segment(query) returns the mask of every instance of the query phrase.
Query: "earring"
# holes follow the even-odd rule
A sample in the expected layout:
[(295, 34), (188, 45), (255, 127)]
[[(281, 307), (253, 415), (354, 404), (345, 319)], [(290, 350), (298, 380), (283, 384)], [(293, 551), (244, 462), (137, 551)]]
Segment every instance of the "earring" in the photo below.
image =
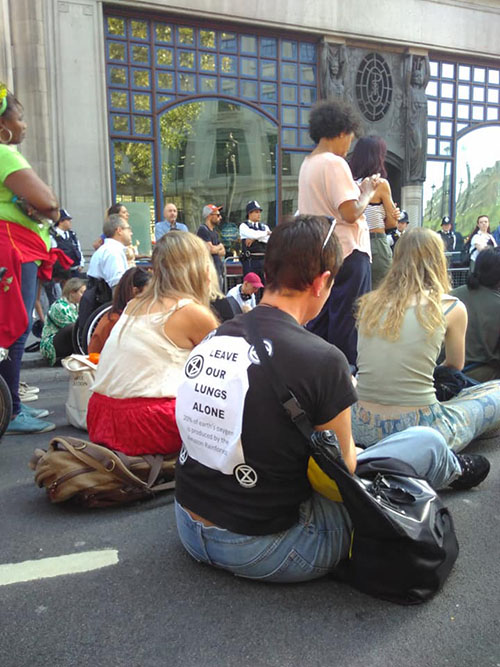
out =
[[(5, 127), (1, 127), (0, 130), (0, 143), (5, 144), (10, 144), (11, 140), (12, 142), (13, 135), (12, 131), (9, 129)], [(10, 136), (9, 137), (7, 141), (5, 141), (2, 139), (1, 132), (4, 131), (8, 132)]]

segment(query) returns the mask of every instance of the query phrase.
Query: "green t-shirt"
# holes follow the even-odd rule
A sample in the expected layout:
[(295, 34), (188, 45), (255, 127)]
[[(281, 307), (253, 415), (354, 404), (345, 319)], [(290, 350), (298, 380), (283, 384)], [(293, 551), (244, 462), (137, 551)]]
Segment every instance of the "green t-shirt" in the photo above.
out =
[(40, 236), (46, 245), (48, 251), (51, 246), (49, 232), (50, 223), (38, 223), (32, 220), (22, 212), (20, 208), (12, 201), (14, 194), (4, 183), (5, 179), (11, 174), (19, 170), (31, 168), (27, 161), (17, 150), (14, 146), (0, 144), (0, 219), (17, 223), (29, 229)]

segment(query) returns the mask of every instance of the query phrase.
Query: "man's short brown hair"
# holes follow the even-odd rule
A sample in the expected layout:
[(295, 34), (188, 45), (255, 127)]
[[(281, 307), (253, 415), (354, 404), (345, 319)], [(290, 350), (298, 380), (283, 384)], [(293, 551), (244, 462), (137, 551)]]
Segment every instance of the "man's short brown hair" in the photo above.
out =
[(280, 224), (274, 229), (267, 246), (264, 265), (264, 271), (266, 279), (266, 288), (272, 291), (279, 291), (285, 289), (304, 291), (310, 285), (317, 276), (325, 271), (330, 271), (333, 279), (337, 274), (342, 264), (342, 250), (336, 235), (332, 233), (325, 247), (323, 245), (331, 228), (331, 220), (325, 216), (301, 215)]

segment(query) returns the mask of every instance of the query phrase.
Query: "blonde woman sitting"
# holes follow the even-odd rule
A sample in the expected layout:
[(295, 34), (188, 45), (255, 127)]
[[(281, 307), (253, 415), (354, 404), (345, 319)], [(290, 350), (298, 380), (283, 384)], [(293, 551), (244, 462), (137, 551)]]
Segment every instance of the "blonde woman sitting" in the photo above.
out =
[(353, 432), (355, 443), (367, 446), (374, 444), (387, 435), (418, 425), (433, 427), (443, 435), (449, 447), (458, 452), (483, 433), (500, 427), (500, 381), (489, 382), (461, 391), (455, 398), (441, 403), (437, 400), (433, 383), (433, 370), (443, 342), (445, 351), (444, 365), (459, 370), (463, 368), (465, 356), (465, 335), (467, 324), (467, 313), (464, 304), (447, 293), (450, 288), (442, 241), (436, 233), (428, 229), (416, 228), (403, 234), (396, 245), (392, 266), (378, 289), (360, 298), (358, 316), (358, 401), (353, 408)]
[(129, 303), (112, 331), (102, 350), (89, 403), (87, 421), (90, 440), (130, 455), (151, 454), (168, 454), (180, 451), (181, 441), (175, 419), (175, 405), (178, 386), (183, 376), (185, 362), (190, 352), (218, 323), (209, 308), (209, 270), (211, 260), (205, 243), (193, 234), (175, 231), (165, 235), (156, 243), (152, 257), (153, 277), (143, 293)]
[(79, 278), (71, 278), (66, 281), (62, 290), (62, 296), (53, 303), (48, 311), (42, 332), (40, 346), (40, 353), (52, 367), (59, 360), (73, 353), (73, 345), (72, 338), (73, 328), (78, 317), (78, 307), (86, 288), (85, 281)]

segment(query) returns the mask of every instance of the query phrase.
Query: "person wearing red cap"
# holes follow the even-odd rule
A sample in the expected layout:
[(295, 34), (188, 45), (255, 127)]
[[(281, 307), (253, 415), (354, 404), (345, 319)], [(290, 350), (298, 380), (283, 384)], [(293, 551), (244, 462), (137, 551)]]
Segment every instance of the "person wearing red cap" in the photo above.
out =
[(217, 206), (213, 204), (204, 205), (202, 215), (204, 222), (197, 230), (197, 235), (207, 243), (209, 251), (211, 255), (219, 277), (220, 286), (222, 287), (223, 281), (223, 259), (225, 255), (225, 247), (220, 241), (219, 233), (216, 228), (220, 223), (222, 206)]
[(243, 312), (247, 312), (257, 306), (255, 294), (264, 287), (264, 286), (259, 276), (256, 273), (250, 272), (243, 277), (243, 283), (235, 286), (229, 290), (226, 296), (234, 298), (241, 308)]

